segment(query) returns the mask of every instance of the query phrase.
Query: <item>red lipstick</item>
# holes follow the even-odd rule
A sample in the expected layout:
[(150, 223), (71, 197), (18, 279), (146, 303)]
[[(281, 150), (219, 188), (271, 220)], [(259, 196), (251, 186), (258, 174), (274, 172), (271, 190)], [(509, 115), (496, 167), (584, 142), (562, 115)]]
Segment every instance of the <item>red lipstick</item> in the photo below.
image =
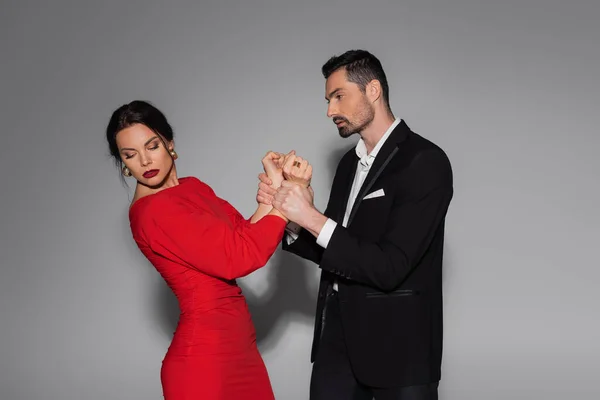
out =
[(155, 169), (147, 171), (143, 174), (144, 178), (151, 178), (155, 176), (159, 173), (159, 171), (158, 169)]

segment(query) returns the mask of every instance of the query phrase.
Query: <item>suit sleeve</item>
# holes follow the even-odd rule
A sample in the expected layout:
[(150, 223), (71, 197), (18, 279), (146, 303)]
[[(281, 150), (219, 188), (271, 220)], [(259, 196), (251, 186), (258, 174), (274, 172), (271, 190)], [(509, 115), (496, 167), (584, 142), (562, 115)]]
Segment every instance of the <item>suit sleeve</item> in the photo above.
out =
[[(282, 244), (282, 249), (305, 259), (312, 261), (317, 264), (321, 264), (324, 252), (324, 248), (317, 243), (317, 238), (305, 229), (301, 229), (296, 239), (289, 244), (285, 235)], [(354, 148), (346, 153), (336, 168), (334, 180), (332, 184), (332, 188), (328, 202), (328, 203), (323, 214), (329, 218), (334, 208), (332, 205), (333, 198), (333, 194), (337, 189), (338, 181), (336, 180), (341, 174), (340, 172), (348, 161), (351, 160), (355, 153)]]
[(151, 250), (161, 256), (212, 276), (228, 280), (243, 277), (264, 266), (275, 251), (283, 235), (285, 221), (277, 216), (267, 215), (253, 225), (242, 218), (237, 224), (231, 224), (209, 213), (198, 210), (191, 211), (174, 202), (169, 202), (158, 206), (143, 229), (146, 240)]
[(288, 244), (286, 237), (282, 242), (282, 249), (305, 259), (312, 261), (317, 264), (320, 264), (323, 254), (323, 248), (316, 243), (316, 238), (303, 228), (299, 233), (297, 238), (293, 242)]
[(419, 262), (431, 243), (436, 232), (443, 222), (453, 194), (452, 174), (450, 165), (444, 153), (438, 150), (429, 150), (418, 155), (409, 168), (398, 179), (402, 180), (402, 193), (397, 194), (388, 219), (386, 231), (380, 240), (376, 241), (361, 240), (339, 224), (335, 229), (322, 258), (321, 268), (340, 276), (386, 291), (395, 290)]
[[(317, 238), (305, 229), (301, 228), (296, 239), (289, 244), (285, 235), (282, 244), (282, 249), (305, 259), (312, 261), (317, 264), (321, 263), (324, 252), (324, 248), (317, 243)], [(330, 214), (332, 198), (331, 199), (331, 194), (324, 215), (328, 216)]]

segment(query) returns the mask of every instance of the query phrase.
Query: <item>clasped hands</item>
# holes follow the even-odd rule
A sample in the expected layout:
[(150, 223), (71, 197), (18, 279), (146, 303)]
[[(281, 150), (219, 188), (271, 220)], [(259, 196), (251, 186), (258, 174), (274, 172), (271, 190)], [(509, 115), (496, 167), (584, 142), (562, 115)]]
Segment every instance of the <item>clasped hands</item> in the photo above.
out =
[(314, 193), (310, 185), (312, 174), (312, 166), (304, 159), (296, 155), (294, 149), (287, 154), (269, 151), (262, 160), (264, 172), (259, 175), (259, 187), (256, 199), (258, 203), (271, 205), (289, 220), (304, 226), (312, 211), (316, 211), (313, 204)]

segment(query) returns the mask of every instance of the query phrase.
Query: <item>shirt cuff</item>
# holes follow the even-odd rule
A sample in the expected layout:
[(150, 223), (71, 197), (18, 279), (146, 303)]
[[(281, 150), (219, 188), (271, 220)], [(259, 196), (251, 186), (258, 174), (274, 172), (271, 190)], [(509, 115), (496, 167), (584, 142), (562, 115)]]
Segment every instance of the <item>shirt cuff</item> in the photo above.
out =
[(297, 234), (286, 230), (286, 232), (285, 239), (287, 244), (290, 245), (297, 239), (299, 235)]
[(285, 239), (286, 243), (289, 245), (296, 241), (302, 228), (302, 227), (295, 223), (291, 221), (286, 225), (285, 232), (286, 232)]
[(316, 241), (318, 245), (324, 248), (327, 248), (329, 242), (337, 225), (337, 223), (331, 219), (327, 219), (327, 220), (318, 236)]

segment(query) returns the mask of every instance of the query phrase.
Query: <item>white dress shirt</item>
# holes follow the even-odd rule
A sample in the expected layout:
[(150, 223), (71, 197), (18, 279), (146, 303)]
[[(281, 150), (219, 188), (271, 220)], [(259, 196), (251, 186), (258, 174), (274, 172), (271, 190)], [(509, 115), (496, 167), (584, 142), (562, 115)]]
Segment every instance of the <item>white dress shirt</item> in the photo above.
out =
[[(351, 190), (346, 207), (345, 214), (343, 219), (342, 226), (346, 228), (349, 217), (357, 196), (379, 151), (394, 129), (399, 123), (401, 119), (396, 119), (381, 138), (371, 152), (367, 153), (366, 145), (361, 137), (355, 148), (356, 155), (359, 159)], [(332, 219), (328, 218), (316, 240), (317, 244), (326, 249), (337, 224)], [(300, 228), (297, 224), (290, 222), (286, 229), (287, 235), (286, 239), (289, 245), (296, 239)], [(332, 288), (337, 291), (339, 287), (335, 281)]]

